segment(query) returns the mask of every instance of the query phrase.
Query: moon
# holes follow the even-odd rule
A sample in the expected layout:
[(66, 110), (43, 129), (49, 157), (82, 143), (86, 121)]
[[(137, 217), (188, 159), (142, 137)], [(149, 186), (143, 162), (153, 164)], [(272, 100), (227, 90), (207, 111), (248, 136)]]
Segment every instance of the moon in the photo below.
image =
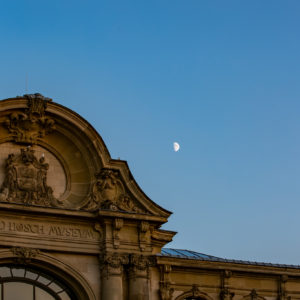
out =
[(179, 143), (175, 142), (173, 144), (173, 148), (175, 152), (179, 151), (180, 147)]

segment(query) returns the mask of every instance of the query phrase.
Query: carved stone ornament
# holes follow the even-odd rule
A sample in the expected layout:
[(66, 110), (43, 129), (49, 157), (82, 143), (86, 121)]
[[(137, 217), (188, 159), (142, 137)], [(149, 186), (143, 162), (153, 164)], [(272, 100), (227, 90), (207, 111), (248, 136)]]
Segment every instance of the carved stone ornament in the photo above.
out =
[(140, 223), (139, 230), (139, 244), (141, 251), (144, 251), (146, 247), (146, 241), (147, 243), (146, 236), (147, 232), (148, 232), (150, 227), (149, 222), (143, 221)]
[(222, 274), (221, 288), (220, 297), (221, 300), (232, 300), (235, 294), (234, 293), (230, 291), (229, 286), (229, 280), (232, 275), (232, 271), (230, 270), (224, 270)]
[(113, 245), (115, 249), (119, 248), (120, 244), (120, 240), (119, 233), (121, 229), (122, 228), (124, 223), (123, 219), (119, 218), (115, 218), (113, 222)]
[(87, 204), (82, 208), (88, 210), (106, 209), (123, 211), (139, 213), (145, 212), (140, 208), (135, 205), (133, 201), (126, 192), (123, 184), (120, 178), (119, 172), (111, 169), (104, 168), (98, 173), (94, 175), (96, 180), (92, 187), (92, 190), (89, 196), (89, 200)]
[(130, 256), (130, 260), (129, 261), (132, 268), (138, 270), (142, 271), (149, 270), (147, 269), (151, 266), (154, 266), (156, 263), (155, 257), (151, 256), (147, 256), (135, 254), (131, 254)]
[(105, 254), (101, 254), (99, 257), (100, 266), (103, 267), (107, 265), (108, 266), (112, 268), (119, 268), (125, 264), (129, 264), (129, 260), (128, 255), (124, 254), (114, 253), (107, 253)]
[(194, 284), (192, 287), (191, 291), (194, 298), (195, 297), (201, 296), (202, 293), (201, 292), (198, 285)]
[(279, 287), (278, 285), (278, 300), (283, 300), (287, 299), (287, 293), (285, 285), (289, 278), (288, 275), (282, 275), (281, 274), (280, 279), (278, 283)]
[(160, 295), (160, 299), (163, 300), (171, 300), (174, 292), (174, 288), (172, 288), (170, 283), (168, 282), (161, 282), (160, 285), (160, 290), (159, 288)]
[(121, 275), (123, 270), (123, 265), (128, 264), (129, 260), (128, 255), (119, 253), (104, 253), (106, 254), (101, 254), (99, 257), (100, 269), (102, 272), (102, 276), (107, 279), (112, 275)]
[(171, 285), (170, 274), (172, 270), (172, 266), (170, 265), (160, 265), (160, 271), (161, 275), (160, 279), (161, 279), (159, 288), (160, 298), (162, 300), (171, 300), (174, 292), (174, 289)]
[(255, 289), (253, 289), (250, 294), (250, 298), (253, 300), (257, 299), (258, 297), (258, 295)]
[(15, 247), (11, 248), (12, 253), (17, 257), (16, 259), (18, 263), (26, 264), (31, 262), (31, 259), (35, 257), (39, 254), (40, 251), (37, 249), (22, 247)]
[(258, 294), (256, 290), (254, 288), (250, 293), (250, 294), (243, 297), (244, 300), (265, 300), (265, 298), (259, 295)]
[(26, 98), (28, 101), (27, 106), (29, 107), (23, 112), (15, 112), (10, 115), (4, 124), (8, 130), (14, 142), (21, 143), (32, 144), (36, 144), (38, 139), (42, 138), (51, 132), (55, 129), (55, 121), (51, 118), (45, 116), (45, 111), (48, 102), (52, 100), (43, 96), (37, 93), (35, 94), (31, 94), (25, 95), (21, 98)]
[(232, 300), (235, 294), (236, 293), (230, 292), (230, 291), (228, 287), (224, 288), (221, 291), (220, 296), (221, 300)]
[(10, 154), (6, 160), (5, 165), (5, 177), (0, 192), (0, 202), (18, 203), (28, 205), (35, 205), (53, 207), (61, 206), (63, 204), (54, 197), (52, 188), (47, 185), (47, 173), (49, 166), (45, 161), (43, 155), (39, 160), (35, 157), (34, 152), (29, 146), (25, 149), (21, 149), (21, 155)]

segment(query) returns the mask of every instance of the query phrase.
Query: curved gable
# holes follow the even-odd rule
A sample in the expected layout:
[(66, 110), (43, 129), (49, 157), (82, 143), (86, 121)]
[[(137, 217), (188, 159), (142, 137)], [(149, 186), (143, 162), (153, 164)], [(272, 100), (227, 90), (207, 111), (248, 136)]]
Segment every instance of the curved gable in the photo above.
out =
[(39, 94), (32, 94), (0, 101), (0, 181), (1, 187), (0, 202), (4, 203), (45, 207), (58, 209), (95, 212), (113, 212), (158, 217), (166, 221), (171, 213), (158, 205), (148, 198), (135, 181), (130, 171), (126, 161), (112, 159), (101, 137), (90, 124), (75, 112)]

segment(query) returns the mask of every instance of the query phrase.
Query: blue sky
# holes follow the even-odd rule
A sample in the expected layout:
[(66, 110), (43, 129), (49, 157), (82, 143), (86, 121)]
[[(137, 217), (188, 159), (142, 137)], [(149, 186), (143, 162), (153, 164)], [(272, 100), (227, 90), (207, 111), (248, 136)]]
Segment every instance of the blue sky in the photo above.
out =
[[(229, 258), (300, 264), (300, 239), (298, 234), (300, 226), (300, 133), (300, 42), (299, 38), (300, 18), (300, 4), (299, 0), (273, 1), (253, 0), (249, 1), (177, 0), (167, 1), (56, 1), (10, 1), (0, 2), (0, 98), (6, 98), (27, 93), (39, 92), (76, 111), (89, 121), (102, 136), (113, 158), (119, 158), (127, 160), (135, 178), (147, 195), (160, 205), (174, 213), (164, 228), (179, 231), (170, 247), (183, 248)], [(174, 153), (171, 146), (175, 140), (181, 144), (180, 152)]]

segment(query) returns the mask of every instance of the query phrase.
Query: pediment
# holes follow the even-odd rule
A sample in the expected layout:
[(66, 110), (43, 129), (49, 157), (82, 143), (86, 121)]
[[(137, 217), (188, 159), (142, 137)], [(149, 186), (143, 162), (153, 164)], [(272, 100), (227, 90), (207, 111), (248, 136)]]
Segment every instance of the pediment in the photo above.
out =
[(93, 212), (101, 211), (122, 212), (127, 214), (155, 216), (167, 220), (170, 212), (162, 208), (147, 197), (135, 181), (126, 162), (112, 159), (101, 137), (88, 122), (71, 110), (62, 106), (39, 94), (32, 94), (0, 101), (0, 203), (4, 203), (60, 209)]

